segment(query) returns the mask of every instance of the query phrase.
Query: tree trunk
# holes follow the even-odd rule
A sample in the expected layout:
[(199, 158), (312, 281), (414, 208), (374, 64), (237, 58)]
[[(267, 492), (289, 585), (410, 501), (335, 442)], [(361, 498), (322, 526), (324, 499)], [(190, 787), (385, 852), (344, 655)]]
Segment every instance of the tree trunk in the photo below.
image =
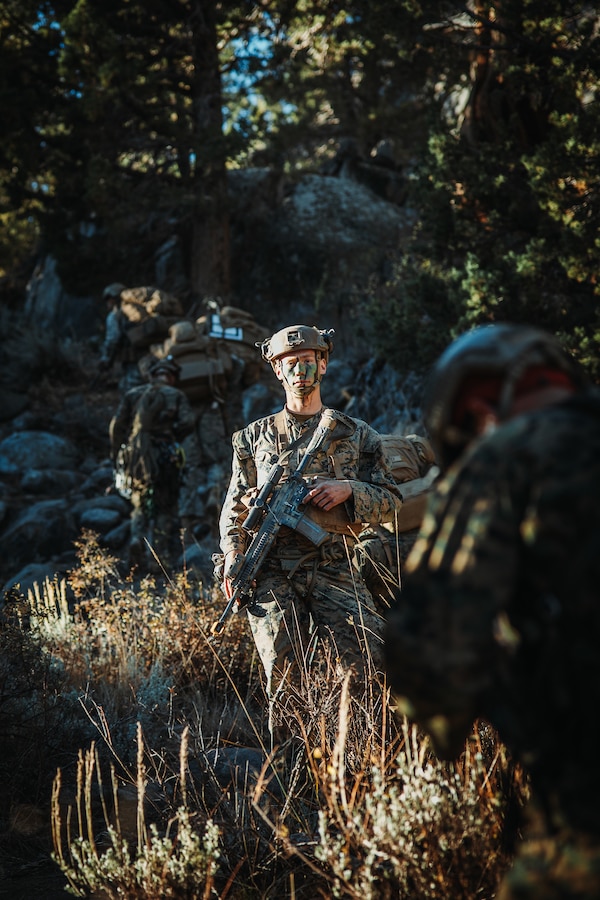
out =
[(192, 85), (192, 95), (195, 135), (196, 158), (193, 162), (194, 207), (192, 224), (190, 278), (192, 293), (199, 299), (209, 296), (227, 298), (230, 292), (230, 250), (226, 160), (223, 134), (221, 77), (214, 0), (195, 0), (191, 5), (191, 28), (193, 36), (193, 52), (194, 74)]

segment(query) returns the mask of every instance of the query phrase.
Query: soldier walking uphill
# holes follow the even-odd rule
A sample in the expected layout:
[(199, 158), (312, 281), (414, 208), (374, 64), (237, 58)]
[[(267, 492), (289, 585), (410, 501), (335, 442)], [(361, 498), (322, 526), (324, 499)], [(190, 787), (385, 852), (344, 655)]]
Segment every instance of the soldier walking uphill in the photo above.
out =
[(128, 288), (118, 282), (107, 286), (102, 294), (108, 308), (105, 326), (105, 336), (101, 351), (99, 366), (101, 371), (109, 370), (117, 360), (120, 364), (119, 388), (123, 392), (144, 383), (144, 377), (139, 367), (140, 361), (146, 353), (150, 344), (166, 336), (169, 326), (183, 313), (179, 299), (153, 286)]
[[(351, 549), (363, 522), (376, 523), (392, 519), (401, 504), (399, 491), (384, 460), (379, 435), (364, 422), (332, 410), (336, 421), (329, 446), (319, 450), (304, 472), (310, 489), (305, 497), (306, 515), (328, 533), (319, 547), (293, 529), (283, 526), (258, 575), (253, 604), (264, 615), (248, 614), (253, 636), (266, 674), (268, 695), (271, 700), (279, 689), (283, 698), (288, 681), (298, 684), (316, 650), (328, 643), (340, 665), (362, 674), (367, 657), (376, 671), (382, 668), (381, 620), (375, 612), (372, 598), (361, 577), (351, 570)], [(279, 331), (260, 345), (263, 359), (270, 363), (285, 392), (286, 406), (279, 412), (256, 421), (234, 434), (232, 477), (220, 517), (221, 547), (224, 557), (224, 592), (231, 598), (231, 572), (239, 555), (247, 549), (248, 536), (243, 527), (249, 508), (276, 461), (284, 468), (283, 482), (298, 468), (303, 451), (319, 423), (322, 411), (321, 384), (332, 347), (332, 333), (304, 325), (294, 325)], [(271, 728), (275, 706), (270, 702)]]
[(598, 775), (598, 717), (600, 694), (600, 392), (585, 385), (573, 361), (550, 335), (528, 326), (494, 325), (475, 329), (457, 339), (441, 357), (433, 371), (427, 396), (425, 421), (445, 475), (432, 496), (418, 542), (407, 562), (401, 604), (390, 613), (386, 637), (387, 668), (402, 709), (430, 733), (438, 753), (447, 759), (458, 756), (477, 716), (488, 720), (531, 777), (532, 800), (524, 842), (498, 896), (502, 898), (600, 898), (600, 779)]
[(132, 503), (129, 564), (147, 565), (150, 571), (161, 571), (154, 555), (148, 556), (148, 541), (163, 567), (169, 566), (178, 536), (178, 504), (180, 477), (185, 460), (180, 442), (194, 429), (195, 415), (185, 394), (175, 387), (180, 367), (172, 358), (165, 358), (156, 362), (149, 370), (150, 383), (133, 388), (124, 395), (110, 424), (110, 437), (112, 456), (116, 471), (118, 488)]

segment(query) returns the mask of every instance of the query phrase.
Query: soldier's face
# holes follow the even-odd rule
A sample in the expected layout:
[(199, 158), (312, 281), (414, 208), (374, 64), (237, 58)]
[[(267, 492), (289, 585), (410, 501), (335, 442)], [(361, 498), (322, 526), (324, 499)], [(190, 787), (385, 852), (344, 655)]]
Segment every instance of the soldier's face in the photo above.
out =
[(326, 362), (321, 357), (318, 361), (314, 350), (299, 350), (285, 355), (278, 360), (276, 375), (286, 389), (296, 396), (305, 396), (311, 393), (318, 382), (319, 376), (324, 374), (326, 367)]

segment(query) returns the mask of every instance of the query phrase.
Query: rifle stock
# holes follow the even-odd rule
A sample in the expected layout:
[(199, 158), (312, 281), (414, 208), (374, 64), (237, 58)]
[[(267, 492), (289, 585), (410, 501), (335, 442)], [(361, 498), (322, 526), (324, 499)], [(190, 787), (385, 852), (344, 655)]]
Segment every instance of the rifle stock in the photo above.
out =
[[(328, 532), (307, 516), (303, 501), (310, 488), (304, 479), (303, 474), (322, 445), (329, 440), (336, 425), (336, 420), (332, 410), (324, 409), (318, 425), (297, 468), (275, 493), (284, 469), (278, 462), (273, 466), (265, 482), (254, 501), (250, 512), (242, 526), (245, 530), (254, 534), (247, 552), (238, 556), (227, 576), (231, 584), (232, 594), (221, 616), (211, 627), (211, 635), (220, 634), (229, 615), (247, 606), (251, 614), (265, 616), (267, 612), (253, 600), (253, 589), (255, 580), (283, 525), (297, 531), (318, 547), (328, 538)], [(263, 516), (260, 526), (256, 528), (261, 515)]]

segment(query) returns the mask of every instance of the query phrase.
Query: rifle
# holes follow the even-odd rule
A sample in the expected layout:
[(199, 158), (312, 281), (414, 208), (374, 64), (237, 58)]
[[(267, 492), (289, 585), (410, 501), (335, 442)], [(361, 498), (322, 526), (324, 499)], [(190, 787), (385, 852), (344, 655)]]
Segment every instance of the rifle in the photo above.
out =
[[(254, 581), (282, 526), (292, 528), (307, 538), (318, 547), (329, 537), (328, 532), (307, 516), (303, 500), (311, 488), (304, 479), (303, 474), (322, 445), (330, 438), (337, 423), (332, 410), (326, 408), (297, 468), (274, 495), (285, 468), (278, 462), (273, 465), (266, 480), (258, 494), (251, 504), (251, 510), (243, 525), (245, 531), (254, 533), (248, 550), (237, 557), (227, 576), (231, 583), (232, 595), (219, 619), (211, 626), (211, 634), (216, 635), (220, 634), (229, 615), (247, 606), (251, 614), (264, 617), (267, 613), (253, 598), (252, 593)], [(262, 516), (262, 522), (256, 531), (256, 526)]]

